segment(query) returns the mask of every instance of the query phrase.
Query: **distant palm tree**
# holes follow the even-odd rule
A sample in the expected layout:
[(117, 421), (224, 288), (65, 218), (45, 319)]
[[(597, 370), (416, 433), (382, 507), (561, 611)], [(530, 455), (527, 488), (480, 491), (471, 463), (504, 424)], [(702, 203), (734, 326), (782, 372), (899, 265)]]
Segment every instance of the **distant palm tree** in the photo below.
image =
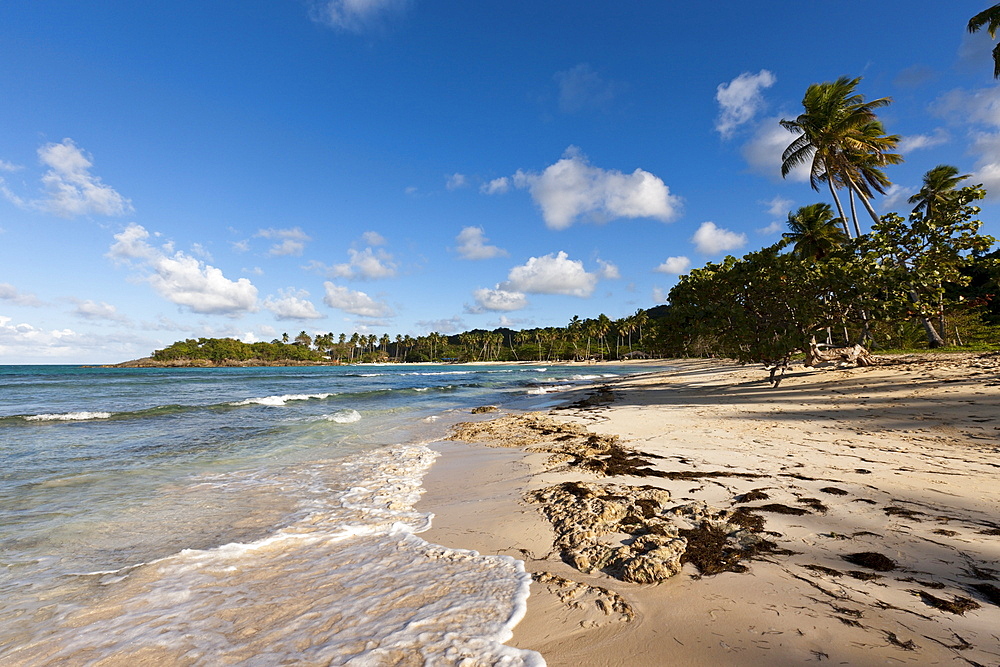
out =
[(827, 256), (837, 247), (849, 238), (842, 227), (842, 220), (834, 216), (831, 206), (826, 203), (818, 203), (801, 207), (796, 212), (788, 214), (787, 224), (790, 231), (782, 235), (783, 243), (793, 246), (792, 255), (803, 260), (817, 260)]
[(955, 166), (941, 164), (926, 172), (923, 178), (923, 187), (914, 195), (909, 198), (908, 202), (915, 205), (913, 212), (923, 211), (925, 217), (933, 217), (936, 207), (953, 197), (959, 183), (972, 175), (968, 174), (959, 175), (959, 170)]
[[(892, 100), (886, 97), (868, 101), (855, 90), (861, 79), (841, 77), (835, 81), (809, 85), (802, 102), (804, 111), (795, 120), (780, 120), (782, 126), (798, 135), (783, 152), (781, 172), (786, 177), (797, 165), (810, 165), (810, 185), (817, 191), (821, 181), (826, 181), (848, 236), (847, 219), (836, 190), (844, 186), (860, 199), (874, 221), (879, 219), (869, 201), (873, 189), (882, 193), (889, 182), (881, 171), (882, 166), (902, 162), (902, 157), (892, 152), (900, 140), (897, 135), (886, 135), (874, 111), (888, 105)], [(855, 233), (860, 236), (860, 228), (855, 217)]]
[[(967, 26), (969, 33), (975, 33), (985, 26), (990, 37), (995, 39), (997, 31), (1000, 27), (1000, 4), (992, 6), (976, 15), (971, 18)], [(1000, 43), (993, 49), (992, 54), (994, 62), (994, 78), (1000, 78)]]

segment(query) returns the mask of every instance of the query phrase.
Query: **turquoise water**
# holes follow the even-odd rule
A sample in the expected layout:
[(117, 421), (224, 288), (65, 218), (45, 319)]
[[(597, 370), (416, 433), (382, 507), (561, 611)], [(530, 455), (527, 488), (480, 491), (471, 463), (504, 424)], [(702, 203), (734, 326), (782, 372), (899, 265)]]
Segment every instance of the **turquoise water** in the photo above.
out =
[(128, 664), (141, 657), (162, 665), (250, 661), (255, 664), (385, 664), (404, 656), (448, 664), (542, 664), (539, 655), (502, 646), (523, 612), (528, 582), (519, 561), (435, 547), (417, 537), (432, 519), (413, 510), (422, 477), (436, 456), (426, 445), (473, 406), (522, 400), (620, 374), (620, 369), (525, 366), (401, 366), (291, 368), (111, 369), (58, 366), (0, 366), (0, 660), (6, 664), (86, 664), (101, 660)]

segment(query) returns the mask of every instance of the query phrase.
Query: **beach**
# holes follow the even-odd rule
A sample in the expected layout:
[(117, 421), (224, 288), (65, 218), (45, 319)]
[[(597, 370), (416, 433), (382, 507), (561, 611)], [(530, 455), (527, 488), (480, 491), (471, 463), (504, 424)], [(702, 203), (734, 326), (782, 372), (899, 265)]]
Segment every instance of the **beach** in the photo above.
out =
[(432, 543), (521, 559), (533, 577), (526, 612), (508, 645), (538, 651), (549, 665), (767, 665), (830, 662), (834, 664), (1000, 665), (1000, 357), (993, 354), (883, 356), (876, 367), (809, 369), (794, 365), (776, 388), (762, 368), (717, 360), (671, 361), (672, 370), (611, 379), (591, 389), (562, 392), (562, 406), (528, 415), (508, 411), (471, 415), (452, 440), (432, 445), (441, 455), (423, 480), (425, 492), (416, 508), (434, 514), (433, 525), (422, 537)]

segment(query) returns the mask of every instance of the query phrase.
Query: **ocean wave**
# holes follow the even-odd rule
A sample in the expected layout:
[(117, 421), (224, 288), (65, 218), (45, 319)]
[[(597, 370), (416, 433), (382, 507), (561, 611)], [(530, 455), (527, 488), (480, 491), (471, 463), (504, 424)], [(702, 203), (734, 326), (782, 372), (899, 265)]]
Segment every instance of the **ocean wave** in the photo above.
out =
[(556, 393), (574, 389), (575, 387), (570, 384), (560, 384), (556, 385), (551, 385), (535, 387), (526, 391), (527, 394), (532, 395), (542, 395), (552, 393)]
[(108, 419), (112, 417), (114, 413), (108, 412), (93, 412), (82, 411), (75, 412), (52, 414), (44, 414), (23, 416), (23, 420), (34, 422), (57, 421), (83, 421)]
[(271, 407), (280, 407), (285, 405), (289, 402), (311, 400), (323, 400), (335, 395), (332, 393), (321, 393), (319, 394), (291, 394), (252, 398), (228, 403), (228, 405), (235, 406), (260, 405)]
[(323, 420), (342, 424), (355, 423), (361, 420), (362, 416), (358, 411), (351, 409), (345, 409), (329, 414), (324, 415), (320, 418)]

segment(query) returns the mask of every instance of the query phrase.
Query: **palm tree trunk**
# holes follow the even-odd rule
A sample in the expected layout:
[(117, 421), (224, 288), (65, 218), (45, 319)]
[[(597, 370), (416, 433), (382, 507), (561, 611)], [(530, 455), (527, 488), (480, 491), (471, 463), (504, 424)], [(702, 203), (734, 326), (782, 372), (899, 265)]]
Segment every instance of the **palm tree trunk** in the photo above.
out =
[(860, 226), (859, 226), (855, 199), (853, 190), (850, 190), (850, 202), (852, 218), (852, 221), (855, 229), (856, 237), (860, 237), (861, 233)]
[(827, 176), (827, 181), (829, 188), (837, 209), (846, 235), (851, 239), (851, 235), (847, 221), (847, 218), (845, 214), (840, 200), (837, 194), (828, 171)]

